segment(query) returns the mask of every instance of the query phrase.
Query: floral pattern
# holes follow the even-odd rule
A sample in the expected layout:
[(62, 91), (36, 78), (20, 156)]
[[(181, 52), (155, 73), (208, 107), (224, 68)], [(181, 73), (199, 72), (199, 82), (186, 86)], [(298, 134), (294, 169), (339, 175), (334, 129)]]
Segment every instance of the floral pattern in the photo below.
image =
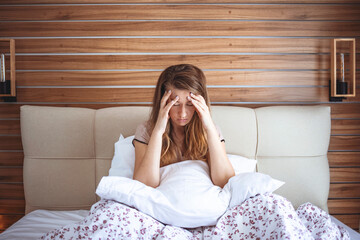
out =
[(204, 240), (237, 239), (312, 239), (316, 240), (321, 239), (350, 239), (348, 232), (343, 228), (335, 224), (327, 213), (310, 203), (306, 203), (302, 205), (295, 211), (291, 203), (281, 196), (274, 194), (259, 194), (228, 210), (221, 216), (215, 226), (211, 226), (188, 229), (165, 225), (149, 216), (135, 209), (111, 200), (102, 200), (94, 204), (91, 209), (88, 216), (81, 222), (53, 230), (42, 237), (43, 240), (52, 239), (159, 239), (173, 239)]

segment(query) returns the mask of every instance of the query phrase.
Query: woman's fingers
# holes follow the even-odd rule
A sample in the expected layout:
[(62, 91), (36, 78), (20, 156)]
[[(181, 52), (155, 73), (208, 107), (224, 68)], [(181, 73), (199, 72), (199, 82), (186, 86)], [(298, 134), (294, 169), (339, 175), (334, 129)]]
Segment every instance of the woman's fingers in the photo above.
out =
[(202, 111), (206, 111), (207, 107), (208, 108), (204, 99), (201, 95), (197, 96), (194, 94), (190, 93), (190, 96), (188, 98), (196, 108), (200, 108)]
[(166, 111), (169, 112), (172, 106), (179, 100), (179, 96), (177, 96), (165, 106)]
[(171, 95), (171, 90), (167, 90), (169, 91), (166, 91), (161, 100), (160, 106), (162, 107), (160, 108), (164, 108), (166, 105), (167, 101)]
[(198, 101), (200, 101), (202, 104), (206, 105), (205, 99), (200, 95), (196, 95), (190, 92), (190, 96)]
[(171, 101), (167, 103), (167, 99), (168, 100), (170, 95), (169, 93), (165, 93), (164, 96), (161, 101), (161, 106), (158, 117), (156, 125), (157, 129), (163, 133), (165, 131), (167, 123), (169, 119), (169, 112), (172, 106), (177, 102), (178, 98), (178, 96), (174, 99)]
[(192, 99), (189, 97), (188, 96), (188, 100), (190, 100), (193, 105), (194, 106), (196, 111), (201, 119), (202, 119), (205, 114), (206, 116), (205, 112), (206, 112), (204, 108), (200, 102), (194, 99)]
[(201, 107), (200, 103), (193, 99), (192, 100), (189, 96), (190, 99), (189, 99), (192, 103), (199, 115), (201, 118), (201, 114), (202, 115), (204, 110), (202, 106)]
[(191, 95), (187, 98), (191, 101), (195, 108), (199, 116), (202, 121), (203, 125), (204, 128), (207, 129), (211, 128), (212, 125), (213, 127), (212, 119), (210, 113), (209, 108), (204, 99), (201, 95), (199, 95), (189, 94)]

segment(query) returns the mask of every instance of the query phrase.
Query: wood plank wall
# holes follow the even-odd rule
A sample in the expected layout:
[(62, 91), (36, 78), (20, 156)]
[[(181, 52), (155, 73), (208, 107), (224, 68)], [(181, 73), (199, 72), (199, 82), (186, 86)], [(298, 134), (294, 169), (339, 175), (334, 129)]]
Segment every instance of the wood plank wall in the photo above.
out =
[[(112, 0), (0, 0), (0, 37), (16, 38), (17, 103), (0, 102), (0, 232), (24, 215), (24, 200), (22, 172), (23, 157), (19, 121), (19, 107), (25, 104), (59, 106), (75, 106), (95, 108), (129, 105), (149, 105), (156, 81), (160, 71), (170, 64), (191, 63), (203, 68), (207, 76), (212, 104), (254, 107), (276, 105), (325, 105), (332, 107), (332, 133), (329, 151), (331, 182), (329, 201), (330, 213), (354, 229), (359, 229), (360, 207), (360, 92), (358, 87), (356, 97), (347, 99), (340, 103), (329, 102), (330, 56), (330, 39), (338, 37), (355, 37), (357, 42), (357, 58), (360, 59), (360, 5), (358, 0), (210, 0), (204, 1), (182, 0), (136, 0), (132, 1)], [(356, 71), (360, 72), (360, 60)], [(360, 85), (359, 73), (356, 84)]]

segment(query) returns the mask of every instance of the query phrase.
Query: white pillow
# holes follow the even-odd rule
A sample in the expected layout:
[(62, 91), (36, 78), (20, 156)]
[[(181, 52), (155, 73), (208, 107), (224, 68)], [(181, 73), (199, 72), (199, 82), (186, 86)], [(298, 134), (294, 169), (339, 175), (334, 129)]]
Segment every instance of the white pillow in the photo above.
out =
[[(134, 166), (135, 160), (135, 151), (134, 147), (132, 143), (134, 136), (132, 136), (125, 138), (121, 135), (120, 136), (118, 142), (115, 143), (115, 147), (114, 154), (109, 172), (109, 176), (119, 176), (131, 178), (133, 177)], [(237, 155), (227, 154), (228, 157), (234, 169), (236, 175), (240, 173), (247, 172), (255, 172), (256, 168), (257, 160), (251, 159)]]
[(117, 143), (116, 141), (114, 148), (115, 148), (114, 153), (114, 155), (111, 163), (111, 167), (109, 170), (109, 176), (121, 176), (129, 178), (133, 177), (134, 166), (135, 162), (135, 152), (134, 147), (132, 144), (134, 137), (135, 136), (131, 136), (126, 138), (124, 138), (121, 134)]
[(256, 172), (256, 170), (257, 160), (253, 159), (251, 159), (241, 156), (237, 155), (227, 154), (227, 156), (233, 167), (236, 175), (240, 174), (238, 173), (252, 172)]
[(258, 194), (266, 193), (270, 193), (276, 190), (282, 186), (285, 182), (280, 181), (272, 178), (268, 175), (254, 172), (255, 173), (242, 173), (236, 176), (229, 179), (228, 183), (224, 186), (224, 190), (231, 192), (231, 199), (228, 208), (231, 208), (241, 203), (247, 199)]
[(232, 206), (240, 204), (248, 198), (257, 194), (275, 190), (283, 184), (283, 182), (277, 181), (266, 175), (259, 173), (242, 173), (230, 179), (223, 189), (214, 185), (209, 177), (209, 169), (207, 163), (199, 160), (188, 160), (166, 166), (160, 169), (161, 175), (161, 185), (157, 188), (152, 188), (138, 181), (123, 177), (114, 177), (116, 176), (103, 177), (98, 186), (96, 192), (102, 199), (109, 199), (117, 201), (136, 208), (141, 211), (164, 223), (180, 227), (190, 228), (215, 225), (218, 219), (227, 209), (229, 205)]

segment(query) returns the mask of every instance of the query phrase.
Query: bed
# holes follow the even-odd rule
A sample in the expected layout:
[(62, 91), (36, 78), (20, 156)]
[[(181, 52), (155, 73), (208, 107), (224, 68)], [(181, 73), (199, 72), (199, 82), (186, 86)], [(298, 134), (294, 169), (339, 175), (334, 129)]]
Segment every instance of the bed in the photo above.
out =
[[(36, 239), (55, 228), (80, 221), (87, 215), (91, 206), (100, 200), (95, 191), (102, 177), (108, 175), (114, 153), (114, 143), (119, 140), (119, 135), (128, 136), (133, 135), (137, 126), (147, 119), (150, 108), (138, 106), (102, 108), (97, 110), (85, 108), (35, 106), (24, 105), (21, 109), (21, 129), (24, 154), (24, 186), (26, 205), (25, 216), (0, 235), (0, 239)], [(256, 108), (250, 108), (230, 106), (213, 106), (211, 110), (214, 121), (219, 126), (226, 141), (226, 149), (229, 154), (234, 154), (257, 160), (257, 172), (267, 174), (286, 183), (274, 192), (287, 198), (295, 208), (304, 203), (309, 202), (328, 212), (327, 201), (329, 190), (329, 169), (327, 157), (331, 129), (330, 106), (275, 106)], [(333, 221), (346, 228), (352, 239), (360, 239), (359, 234), (332, 217)]]

